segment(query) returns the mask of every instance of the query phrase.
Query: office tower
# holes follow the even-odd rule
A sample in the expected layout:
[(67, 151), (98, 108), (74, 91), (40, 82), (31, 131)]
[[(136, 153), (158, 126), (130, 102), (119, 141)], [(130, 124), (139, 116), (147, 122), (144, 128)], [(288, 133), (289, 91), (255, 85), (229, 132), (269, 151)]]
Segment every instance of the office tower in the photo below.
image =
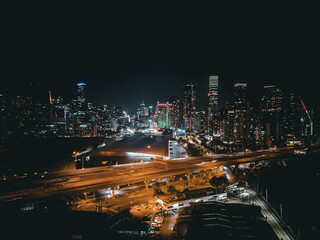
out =
[(301, 105), (298, 98), (292, 93), (291, 93), (286, 96), (284, 103), (284, 124), (285, 134), (287, 138), (292, 137), (296, 137), (299, 135), (300, 123), (300, 113)]
[(237, 83), (235, 84), (234, 85), (234, 102), (233, 106), (234, 110), (234, 129), (233, 127), (234, 138), (235, 142), (240, 143), (247, 143), (248, 141), (249, 132), (249, 128), (248, 103), (246, 97), (246, 90), (247, 84), (245, 83)]
[(265, 127), (266, 135), (266, 145), (274, 144), (279, 145), (283, 144), (285, 139), (284, 138), (285, 133), (284, 132), (284, 117), (283, 119), (284, 100), (283, 91), (278, 88), (274, 85), (264, 86), (264, 90), (260, 108), (263, 122)]
[(209, 94), (208, 92), (209, 100), (209, 105), (213, 111), (213, 112), (218, 111), (218, 98), (219, 94), (218, 81), (218, 76), (210, 76), (209, 79)]
[(86, 91), (86, 83), (80, 82), (81, 83), (77, 83), (78, 88), (77, 91), (77, 112), (78, 120), (81, 124), (82, 123), (86, 122), (86, 115), (87, 107), (85, 95)]
[(199, 128), (198, 130), (201, 135), (204, 136), (206, 132), (206, 114), (204, 110), (202, 112), (201, 110), (198, 114)]
[(172, 110), (172, 104), (171, 104), (168, 102), (164, 103), (158, 103), (157, 106), (156, 120), (157, 120), (158, 127), (163, 129), (167, 129), (171, 127), (171, 122), (172, 116), (171, 118)]
[(270, 115), (275, 115), (275, 114), (283, 111), (283, 99), (284, 101), (283, 91), (279, 89), (274, 85), (270, 85), (272, 86), (264, 86), (264, 90), (263, 95), (261, 102), (261, 111), (264, 113), (270, 113)]
[(177, 128), (181, 127), (180, 126), (180, 115), (181, 117), (180, 110), (180, 100), (178, 96), (173, 96), (169, 98), (169, 103), (172, 104), (172, 112), (171, 117), (172, 127)]
[(86, 83), (80, 82), (81, 83), (77, 83), (78, 88), (77, 91), (77, 99), (79, 103), (80, 105), (80, 103), (84, 104), (86, 100), (85, 97), (86, 87)]
[(243, 110), (247, 109), (248, 105), (246, 95), (246, 90), (247, 84), (245, 83), (238, 83), (234, 84), (234, 99), (235, 109), (239, 109)]
[(152, 117), (154, 113), (153, 111), (153, 107), (154, 106), (150, 105), (148, 107), (148, 116), (151, 117)]
[(207, 133), (210, 137), (211, 136), (219, 134), (220, 130), (219, 123), (218, 117), (219, 119), (219, 108), (218, 104), (219, 90), (219, 80), (218, 76), (209, 76), (209, 90), (208, 95), (209, 99), (209, 103), (207, 111)]
[(147, 117), (149, 114), (148, 108), (146, 107), (144, 102), (143, 99), (140, 105), (140, 116), (143, 117)]
[(183, 110), (183, 115), (184, 127), (190, 131), (192, 131), (194, 128), (195, 121), (196, 103), (196, 84), (192, 83), (190, 83), (183, 86), (184, 91)]

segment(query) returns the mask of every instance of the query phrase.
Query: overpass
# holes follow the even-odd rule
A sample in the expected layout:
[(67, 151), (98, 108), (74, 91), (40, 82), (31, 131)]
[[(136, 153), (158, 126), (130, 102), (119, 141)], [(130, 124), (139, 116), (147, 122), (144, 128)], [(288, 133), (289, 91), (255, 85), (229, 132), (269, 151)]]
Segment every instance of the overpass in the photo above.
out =
[(109, 167), (103, 167), (84, 169), (73, 171), (55, 173), (47, 174), (45, 179), (30, 181), (25, 184), (26, 189), (18, 192), (10, 192), (0, 195), (0, 201), (16, 199), (34, 199), (53, 196), (77, 193), (78, 192), (93, 191), (106, 188), (112, 188), (120, 186), (142, 182), (147, 183), (152, 180), (177, 175), (183, 175), (190, 176), (195, 171), (210, 171), (217, 167), (266, 160), (288, 157), (292, 156), (293, 152), (291, 148), (286, 148), (275, 151), (270, 150), (251, 152), (250, 154), (240, 153), (230, 156), (221, 155), (198, 157), (193, 157), (178, 159), (154, 161), (154, 162), (117, 165)]

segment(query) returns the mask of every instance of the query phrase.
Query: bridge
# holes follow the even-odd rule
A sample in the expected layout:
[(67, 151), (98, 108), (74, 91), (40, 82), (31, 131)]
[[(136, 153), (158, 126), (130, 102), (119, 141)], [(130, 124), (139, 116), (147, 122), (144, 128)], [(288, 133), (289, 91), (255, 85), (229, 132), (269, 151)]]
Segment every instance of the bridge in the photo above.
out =
[(47, 174), (44, 179), (36, 180), (30, 180), (23, 185), (24, 189), (20, 191), (4, 193), (0, 195), (0, 201), (8, 201), (18, 199), (36, 199), (45, 197), (69, 194), (80, 192), (93, 191), (101, 189), (117, 187), (141, 182), (145, 182), (147, 187), (149, 182), (155, 179), (163, 178), (178, 175), (185, 175), (189, 177), (196, 171), (210, 171), (218, 167), (253, 162), (289, 157), (293, 155), (293, 148), (284, 148), (275, 150), (263, 150), (247, 153), (237, 153), (232, 156), (227, 156), (223, 154), (210, 156), (196, 157), (191, 157), (179, 159), (163, 160), (156, 160), (152, 162), (146, 162), (117, 165), (109, 167), (102, 167), (74, 170), (75, 171), (60, 172)]

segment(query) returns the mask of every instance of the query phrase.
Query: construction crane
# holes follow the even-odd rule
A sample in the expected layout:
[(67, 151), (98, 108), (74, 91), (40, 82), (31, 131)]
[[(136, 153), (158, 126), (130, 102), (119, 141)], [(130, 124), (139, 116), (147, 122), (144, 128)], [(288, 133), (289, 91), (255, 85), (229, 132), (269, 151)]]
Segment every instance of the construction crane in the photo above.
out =
[(50, 113), (51, 113), (51, 119), (52, 117), (52, 110), (54, 110), (56, 119), (57, 117), (57, 113), (55, 108), (54, 108), (51, 94), (51, 92), (49, 89), (49, 99), (50, 103), (52, 106)]
[(302, 99), (300, 98), (301, 103), (306, 113), (306, 114), (308, 117), (310, 121), (310, 134), (313, 135), (313, 122), (305, 105)]

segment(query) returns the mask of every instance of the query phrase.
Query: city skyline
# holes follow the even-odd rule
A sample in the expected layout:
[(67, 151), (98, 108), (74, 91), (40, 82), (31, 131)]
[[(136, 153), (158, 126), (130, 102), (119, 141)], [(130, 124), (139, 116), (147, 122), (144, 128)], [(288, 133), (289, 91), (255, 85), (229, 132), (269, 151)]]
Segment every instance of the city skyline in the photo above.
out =
[(319, 53), (318, 8), (310, 3), (280, 2), (208, 2), (120, 1), (105, 1), (103, 5), (78, 2), (74, 3), (41, 2), (3, 3), (1, 16), (0, 127), (0, 208), (3, 217), (1, 239), (204, 239), (320, 239), (318, 191), (313, 187), (320, 184), (320, 109), (318, 81)]
[[(34, 94), (45, 103), (46, 101), (50, 102), (48, 92), (49, 90), (54, 98), (60, 97), (67, 101), (71, 101), (73, 97), (76, 97), (77, 85), (79, 83), (85, 83), (87, 90), (87, 100), (96, 104), (108, 105), (110, 107), (121, 107), (130, 114), (135, 114), (136, 110), (139, 106), (140, 102), (143, 101), (150, 105), (155, 106), (158, 100), (165, 102), (169, 100), (171, 96), (178, 96), (183, 99), (183, 86), (187, 84), (197, 84), (196, 95), (197, 96), (196, 105), (197, 110), (205, 110), (206, 106), (211, 104), (208, 94), (210, 87), (210, 74), (200, 82), (194, 81), (179, 83), (174, 82), (175, 86), (170, 89), (160, 89), (160, 90), (150, 87), (150, 91), (143, 91), (144, 93), (140, 96), (136, 94), (131, 95), (132, 91), (131, 89), (129, 94), (118, 94), (118, 97), (112, 97), (114, 100), (102, 100), (100, 95), (97, 96), (97, 91), (105, 92), (101, 97), (108, 95), (105, 89), (113, 93), (117, 89), (101, 88), (101, 83), (98, 81), (85, 80), (73, 82), (68, 88), (58, 90), (54, 85), (49, 87), (45, 84), (41, 84), (41, 82), (27, 81), (22, 84), (13, 88), (2, 88), (1, 93), (8, 96), (15, 95), (26, 94), (30, 96)], [(233, 89), (235, 84), (242, 83), (246, 84), (247, 92), (247, 99), (251, 106), (258, 107), (257, 103), (261, 101), (264, 87), (270, 85), (274, 85), (284, 90), (285, 95), (291, 93), (304, 99), (307, 105), (314, 107), (318, 105), (313, 96), (307, 93), (301, 94), (300, 90), (285, 87), (281, 84), (271, 83), (273, 84), (261, 83), (249, 84), (247, 81), (227, 83), (223, 81), (224, 79), (219, 76), (219, 82), (218, 86), (219, 92), (219, 98), (218, 103), (219, 109), (225, 108), (227, 104), (233, 101), (234, 95)], [(145, 82), (141, 83), (141, 88), (144, 88)], [(160, 94), (161, 90), (165, 91), (162, 95)]]

